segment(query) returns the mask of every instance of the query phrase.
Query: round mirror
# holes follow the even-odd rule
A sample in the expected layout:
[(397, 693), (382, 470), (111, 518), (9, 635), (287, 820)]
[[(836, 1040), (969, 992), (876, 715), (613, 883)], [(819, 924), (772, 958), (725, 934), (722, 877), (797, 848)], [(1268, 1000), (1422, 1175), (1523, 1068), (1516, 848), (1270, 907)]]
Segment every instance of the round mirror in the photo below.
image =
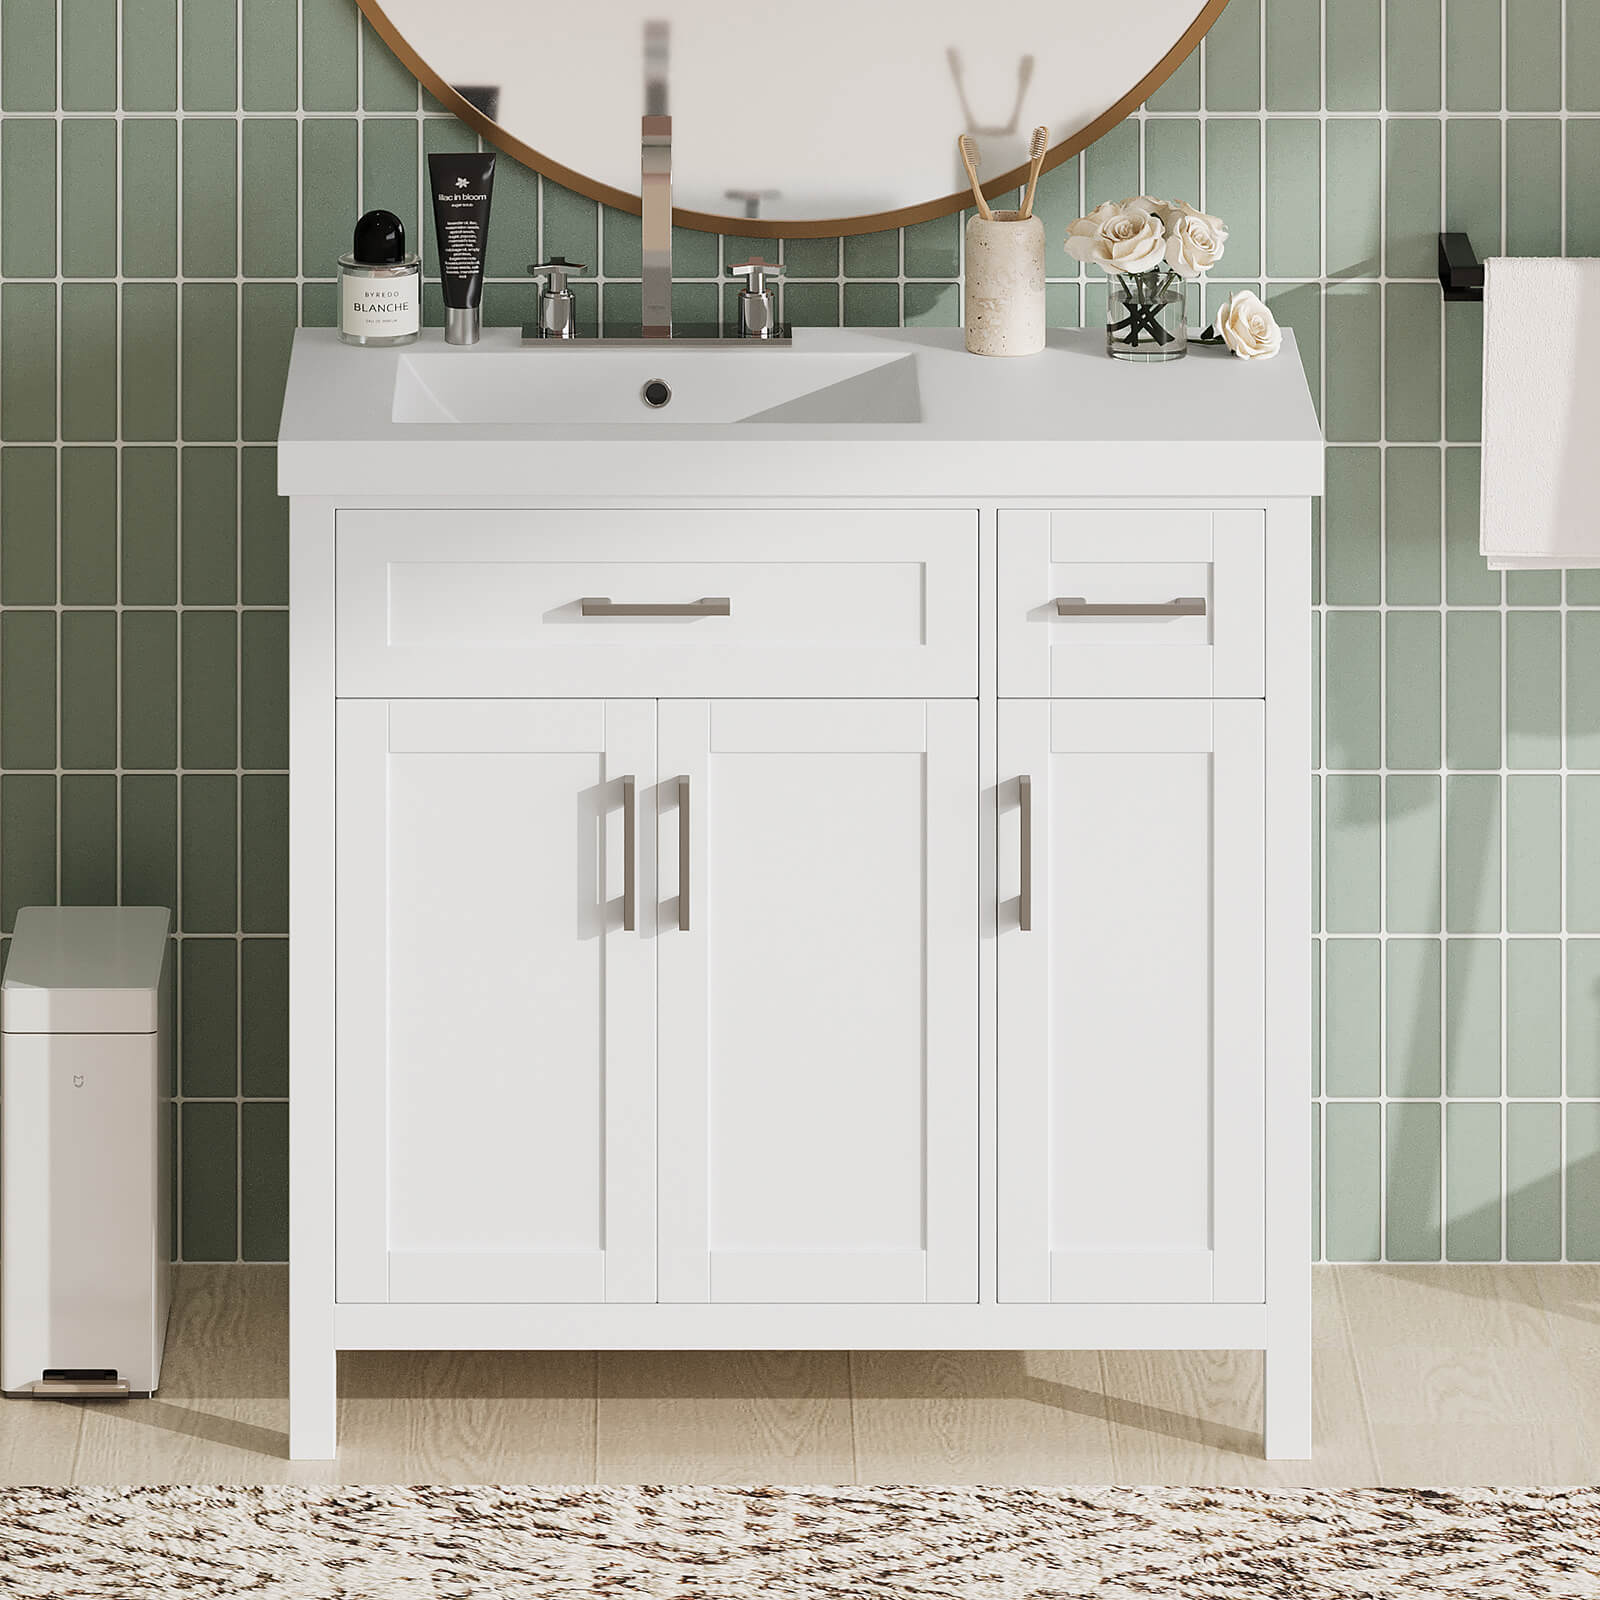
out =
[(602, 0), (544, 8), (513, 0), (358, 0), (378, 32), (436, 98), (494, 144), (544, 174), (609, 206), (639, 211), (640, 118), (646, 109), (671, 114), (675, 221), (686, 227), (770, 237), (846, 234), (904, 225), (958, 210), (971, 200), (956, 148), (957, 134), (971, 133), (979, 145), (985, 190), (1001, 194), (1025, 177), (1030, 134), (1041, 123), (1051, 131), (1046, 169), (1074, 154), (1145, 100), (1196, 46), (1227, 0), (1148, 0), (1122, 7), (1089, 0), (920, 0), (913, 6), (870, 0), (811, 0), (799, 11), (718, 0)]

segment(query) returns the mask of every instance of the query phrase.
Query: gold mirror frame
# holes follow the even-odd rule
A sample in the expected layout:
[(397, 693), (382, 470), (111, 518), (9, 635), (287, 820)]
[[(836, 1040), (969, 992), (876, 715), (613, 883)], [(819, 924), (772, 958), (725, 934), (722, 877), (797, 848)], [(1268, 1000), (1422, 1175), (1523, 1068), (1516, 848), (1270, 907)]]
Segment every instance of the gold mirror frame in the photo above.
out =
[[(532, 148), (487, 116), (441, 79), (414, 50), (386, 15), (379, 0), (357, 0), (358, 8), (391, 51), (442, 106), (489, 143), (548, 179), (613, 209), (640, 215), (641, 198), (579, 173)], [(846, 236), (904, 227), (960, 211), (972, 202), (970, 190), (962, 189), (923, 204), (852, 217), (790, 221), (745, 218), (673, 208), (675, 226), (712, 233), (773, 239)], [(1228, 0), (1208, 0), (1179, 40), (1144, 78), (1103, 114), (1049, 150), (1041, 168), (1047, 172), (1068, 160), (1109, 131), (1158, 90), (1194, 50), (1225, 8)], [(992, 199), (1024, 185), (1028, 168), (1024, 163), (982, 184), (985, 195)]]

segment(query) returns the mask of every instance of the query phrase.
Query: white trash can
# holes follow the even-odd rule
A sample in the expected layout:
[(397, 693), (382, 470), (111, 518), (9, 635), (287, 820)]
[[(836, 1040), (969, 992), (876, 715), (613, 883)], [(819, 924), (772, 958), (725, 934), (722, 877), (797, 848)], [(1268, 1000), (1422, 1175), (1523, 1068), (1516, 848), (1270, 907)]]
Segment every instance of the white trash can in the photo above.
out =
[(159, 907), (26, 908), (18, 914), (0, 994), (0, 1387), (11, 1394), (111, 1396), (153, 1392), (159, 1384), (172, 1279), (173, 975), (170, 911)]

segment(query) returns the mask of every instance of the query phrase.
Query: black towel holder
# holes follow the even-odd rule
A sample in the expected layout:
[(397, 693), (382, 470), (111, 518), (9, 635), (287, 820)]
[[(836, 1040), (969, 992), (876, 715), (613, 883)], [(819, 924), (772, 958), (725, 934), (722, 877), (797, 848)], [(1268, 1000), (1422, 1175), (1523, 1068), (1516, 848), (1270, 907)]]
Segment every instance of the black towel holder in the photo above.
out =
[(1438, 236), (1438, 274), (1445, 301), (1483, 302), (1485, 271), (1483, 262), (1479, 260), (1466, 232), (1441, 232)]

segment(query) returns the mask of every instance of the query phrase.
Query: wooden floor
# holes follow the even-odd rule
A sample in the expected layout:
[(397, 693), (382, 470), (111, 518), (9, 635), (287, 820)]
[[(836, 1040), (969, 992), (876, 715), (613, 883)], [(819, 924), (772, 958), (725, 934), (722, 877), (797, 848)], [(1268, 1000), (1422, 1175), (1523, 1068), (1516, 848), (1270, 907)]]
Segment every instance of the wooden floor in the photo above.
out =
[(1259, 1459), (1260, 1355), (1225, 1353), (761, 1353), (351, 1354), (340, 1359), (342, 1455), (335, 1466), (286, 1460), (286, 1270), (272, 1267), (183, 1268), (159, 1397), (121, 1402), (7, 1401), (0, 1403), (0, 1481), (29, 1483), (516, 1482), (869, 1482), (1328, 1485), (1532, 1484), (1600, 1481), (1600, 1267), (1335, 1267), (1317, 1270), (1316, 1459), (1308, 1465)]

